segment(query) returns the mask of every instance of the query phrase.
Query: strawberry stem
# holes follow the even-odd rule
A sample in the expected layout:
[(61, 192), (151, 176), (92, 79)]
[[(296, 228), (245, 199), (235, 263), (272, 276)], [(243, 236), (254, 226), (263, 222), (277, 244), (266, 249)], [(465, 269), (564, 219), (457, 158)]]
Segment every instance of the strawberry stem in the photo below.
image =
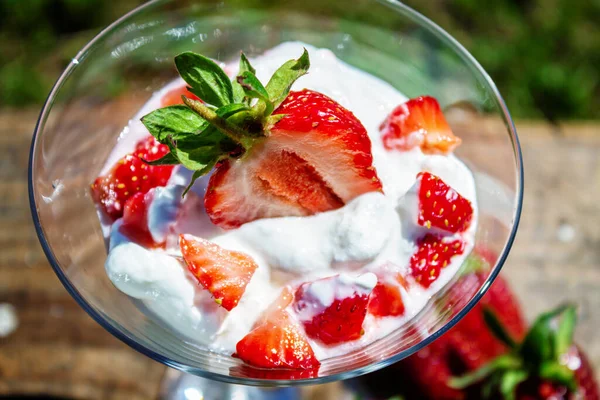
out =
[(221, 117), (214, 111), (199, 101), (188, 98), (182, 95), (182, 99), (186, 106), (187, 106), (207, 121), (213, 125), (232, 140), (237, 143), (247, 148), (249, 143), (245, 140), (247, 133), (242, 129), (233, 124), (229, 123), (226, 119)]

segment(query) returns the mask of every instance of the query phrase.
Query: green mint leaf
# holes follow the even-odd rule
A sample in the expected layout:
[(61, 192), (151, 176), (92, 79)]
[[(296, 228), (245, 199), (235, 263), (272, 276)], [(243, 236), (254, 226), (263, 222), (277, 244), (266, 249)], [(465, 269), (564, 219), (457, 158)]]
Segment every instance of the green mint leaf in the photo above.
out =
[(151, 161), (146, 160), (142, 159), (143, 162), (149, 165), (156, 166), (172, 165), (176, 165), (180, 164), (180, 162), (176, 156), (172, 153), (167, 153), (166, 155), (159, 159)]
[(484, 306), (483, 311), (483, 315), (484, 321), (494, 336), (500, 341), (505, 344), (508, 348), (512, 349), (516, 348), (516, 344), (511, 335), (507, 332), (502, 323), (492, 309), (488, 306)]
[(577, 319), (577, 315), (576, 306), (570, 305), (565, 309), (555, 335), (555, 353), (557, 357), (568, 352), (573, 343), (573, 337)]
[(201, 55), (191, 52), (185, 52), (175, 57), (175, 64), (181, 76), (190, 87), (192, 92), (205, 102), (214, 106), (219, 107), (229, 104), (233, 101), (233, 91), (232, 84), (229, 78), (221, 68), (213, 61)]
[(184, 105), (176, 105), (155, 110), (141, 118), (141, 121), (151, 134), (161, 143), (167, 144), (167, 140), (181, 140), (187, 137), (195, 135), (204, 130), (209, 125), (206, 121), (191, 109)]
[(266, 87), (269, 97), (275, 108), (279, 106), (287, 96), (293, 83), (299, 78), (307, 73), (310, 66), (309, 54), (305, 48), (302, 56), (296, 60), (290, 60), (285, 63), (273, 74)]

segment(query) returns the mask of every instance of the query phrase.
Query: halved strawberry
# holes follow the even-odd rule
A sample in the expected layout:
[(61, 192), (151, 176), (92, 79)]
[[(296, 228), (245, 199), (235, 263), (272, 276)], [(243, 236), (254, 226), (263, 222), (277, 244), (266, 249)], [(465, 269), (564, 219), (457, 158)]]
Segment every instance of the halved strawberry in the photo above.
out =
[(407, 289), (408, 285), (397, 266), (391, 263), (387, 263), (373, 270), (377, 277), (377, 284), (371, 293), (368, 305), (368, 312), (376, 317), (397, 316), (404, 314), (405, 308), (401, 292), (402, 287)]
[(189, 235), (180, 235), (180, 246), (183, 256), (189, 269), (196, 277), (202, 286), (214, 296), (216, 302), (229, 311), (236, 307), (254, 273), (258, 266), (250, 256), (240, 252), (227, 250), (207, 240)]
[(154, 137), (150, 136), (138, 143), (135, 150), (118, 161), (107, 175), (98, 177), (91, 186), (93, 198), (111, 218), (116, 219), (123, 215), (124, 207), (127, 200), (137, 193), (145, 193), (154, 187), (166, 185), (172, 172), (173, 166), (153, 166), (146, 164), (141, 160), (153, 161), (159, 159), (170, 151), (166, 145), (158, 143)]
[(453, 240), (446, 238), (442, 238), (436, 235), (426, 234), (418, 243), (418, 248), (415, 254), (410, 258), (410, 265), (411, 275), (422, 287), (427, 288), (439, 277), (440, 270), (448, 265), (452, 257), (463, 253), (465, 243), (460, 239)]
[(461, 143), (460, 139), (453, 134), (445, 118), (436, 99), (429, 96), (422, 96), (410, 100), (394, 109), (380, 127), (384, 146), (388, 149), (406, 151), (418, 146), (427, 154), (434, 154), (439, 153), (446, 154), (451, 152)]
[(462, 232), (468, 229), (471, 223), (473, 216), (473, 208), (470, 201), (462, 196), (438, 177), (428, 172), (424, 172), (419, 174), (417, 178), (420, 182), (418, 197), (419, 199), (419, 213), (417, 223), (428, 228), (434, 227), (453, 233)]
[(286, 115), (271, 130), (269, 136), (253, 146), (242, 158), (225, 160), (216, 170), (211, 178), (205, 198), (206, 210), (212, 221), (223, 228), (234, 228), (259, 218), (309, 215), (338, 208), (359, 195), (372, 191), (381, 191), (382, 186), (372, 165), (371, 142), (365, 129), (354, 115), (325, 95), (309, 90), (292, 92), (274, 113)]
[(189, 91), (187, 85), (183, 85), (173, 89), (164, 94), (161, 100), (161, 106), (164, 107), (175, 105), (183, 104), (182, 95), (195, 100), (201, 100), (195, 95)]
[(146, 247), (158, 247), (160, 244), (155, 243), (148, 228), (148, 221), (147, 217), (148, 207), (153, 197), (153, 191), (152, 189), (147, 193), (136, 193), (126, 201), (123, 216), (123, 221), (119, 229), (121, 233), (128, 237), (131, 240)]
[(269, 308), (256, 327), (236, 344), (236, 356), (252, 366), (264, 368), (313, 369), (318, 368), (320, 363), (316, 358), (312, 349), (301, 329), (294, 321), (285, 309), (292, 299), (291, 292), (285, 288), (281, 295)]
[(338, 275), (302, 284), (297, 290), (295, 295), (294, 308), (309, 337), (319, 340), (326, 344), (334, 344), (359, 339), (364, 333), (362, 325), (367, 312), (367, 305), (369, 301), (369, 296), (376, 284), (376, 276), (370, 272), (357, 278), (353, 278), (346, 275)]

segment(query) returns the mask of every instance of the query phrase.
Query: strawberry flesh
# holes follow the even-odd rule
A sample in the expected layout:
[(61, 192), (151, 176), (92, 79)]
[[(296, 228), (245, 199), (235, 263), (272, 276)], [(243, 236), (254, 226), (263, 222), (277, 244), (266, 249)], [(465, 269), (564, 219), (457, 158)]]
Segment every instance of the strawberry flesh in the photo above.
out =
[(291, 292), (285, 288), (279, 298), (272, 304), (253, 330), (237, 343), (235, 355), (250, 365), (263, 368), (307, 369), (312, 370), (319, 367), (320, 363), (316, 358), (312, 349), (301, 329), (285, 309), (292, 300)]
[(168, 147), (157, 142), (152, 136), (138, 142), (134, 151), (121, 159), (116, 163), (107, 175), (98, 177), (91, 186), (92, 190), (92, 196), (106, 214), (113, 219), (117, 219), (123, 215), (125, 203), (130, 198), (137, 193), (146, 193), (152, 188), (166, 185), (174, 166), (151, 166), (141, 160), (153, 161), (159, 159), (169, 152)]
[(434, 227), (452, 233), (463, 232), (469, 228), (473, 217), (473, 209), (470, 201), (462, 196), (438, 177), (428, 172), (419, 174), (418, 179), (420, 180), (419, 195), (419, 213), (417, 223), (428, 228)]
[[(303, 325), (308, 336), (319, 340), (325, 344), (330, 345), (359, 339), (364, 333), (362, 325), (367, 312), (367, 306), (372, 288), (367, 288), (346, 280), (338, 275), (302, 284), (297, 290), (295, 296), (294, 309)], [(323, 299), (322, 293), (331, 293), (333, 298)]]
[(446, 120), (436, 99), (429, 96), (422, 96), (410, 100), (394, 109), (381, 125), (380, 129), (384, 146), (389, 150), (407, 151), (419, 146), (425, 154), (449, 154), (461, 143), (460, 139), (453, 134)]
[(180, 235), (180, 246), (183, 256), (189, 269), (203, 287), (209, 291), (214, 297), (216, 302), (228, 311), (237, 306), (249, 282), (258, 266), (250, 256), (240, 252), (227, 250), (207, 240), (189, 235)]
[(211, 177), (205, 199), (205, 207), (213, 223), (225, 229), (235, 228), (245, 223), (261, 218), (310, 215), (339, 208), (352, 199), (367, 192), (380, 191), (382, 187), (372, 164), (371, 143), (365, 129), (352, 113), (322, 94), (308, 90), (291, 93), (274, 113), (286, 115), (271, 130), (268, 137), (255, 145), (238, 160), (226, 160), (218, 166)]
[(453, 256), (463, 254), (465, 244), (460, 238), (455, 240), (444, 238), (432, 234), (428, 234), (418, 241), (418, 249), (412, 256), (410, 260), (410, 272), (415, 281), (423, 287), (428, 288), (439, 276), (441, 269), (447, 266)]

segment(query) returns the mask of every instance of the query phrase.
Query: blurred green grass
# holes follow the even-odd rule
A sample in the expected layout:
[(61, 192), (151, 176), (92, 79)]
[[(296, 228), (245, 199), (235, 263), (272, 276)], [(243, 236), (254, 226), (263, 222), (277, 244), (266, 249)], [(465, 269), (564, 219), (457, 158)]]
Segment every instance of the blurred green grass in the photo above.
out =
[[(496, 0), (489, 2), (477, 0), (406, 0), (405, 3), (420, 11), (448, 31), (464, 45), (486, 69), (497, 84), (514, 116), (520, 118), (545, 118), (553, 121), (568, 119), (596, 119), (600, 117), (600, 0)], [(60, 72), (82, 46), (102, 28), (130, 9), (142, 3), (142, 0), (0, 0), (0, 106), (20, 107), (41, 104)]]

